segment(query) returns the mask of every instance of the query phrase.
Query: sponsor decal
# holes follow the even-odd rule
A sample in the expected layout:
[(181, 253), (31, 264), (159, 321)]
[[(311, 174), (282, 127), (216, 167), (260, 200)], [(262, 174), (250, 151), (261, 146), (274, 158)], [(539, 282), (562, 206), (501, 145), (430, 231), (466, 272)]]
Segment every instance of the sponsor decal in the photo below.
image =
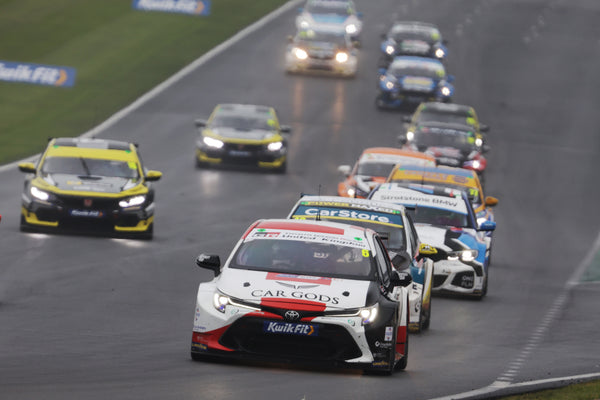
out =
[(339, 304), (339, 297), (332, 297), (327, 295), (314, 293), (310, 292), (294, 291), (280, 290), (269, 290), (257, 289), (252, 291), (251, 291), (250, 295), (254, 297), (261, 298), (269, 297), (270, 298), (290, 298), (313, 301), (324, 303)]
[(385, 328), (385, 332), (384, 341), (388, 342), (392, 341), (393, 335), (393, 327), (391, 326), (386, 326)]
[(375, 344), (376, 347), (379, 348), (383, 349), (387, 348), (391, 348), (392, 344), (390, 343), (382, 343), (378, 341), (376, 341)]
[(70, 211), (70, 215), (74, 217), (78, 217), (97, 218), (101, 218), (105, 215), (102, 211), (94, 210), (79, 210), (75, 209)]
[(210, 0), (133, 0), (132, 5), (133, 9), (145, 11), (156, 11), (174, 13), (180, 13), (198, 16), (206, 16), (210, 14), (211, 4)]
[(371, 364), (375, 367), (382, 367), (390, 365), (388, 361), (376, 361), (378, 362), (374, 362)]
[[(332, 278), (327, 278), (321, 277), (300, 275), (288, 274), (272, 272), (268, 272), (266, 278), (268, 280), (288, 281), (293, 282), (308, 283), (331, 286)], [(294, 288), (299, 288), (298, 286)]]
[(347, 218), (359, 220), (375, 221), (377, 222), (388, 223), (391, 221), (388, 217), (376, 214), (344, 209), (341, 210), (329, 209), (307, 208), (303, 210), (305, 215), (311, 216), (332, 217)]
[(0, 60), (0, 80), (11, 82), (25, 83), (50, 86), (63, 87), (72, 87), (75, 83), (76, 70), (70, 67), (46, 65), (40, 64), (25, 63), (4, 61)]
[[(255, 230), (245, 239), (248, 241), (256, 239), (272, 239), (298, 241), (308, 241), (318, 243), (324, 243), (363, 249), (368, 247), (368, 244), (356, 238), (342, 237), (338, 235), (328, 235), (323, 233), (299, 231), (281, 231), (275, 232), (268, 230), (261, 229), (261, 231)], [(276, 232), (278, 236), (270, 236)]]
[(264, 321), (263, 326), (264, 332), (271, 333), (286, 334), (308, 336), (318, 336), (318, 330), (316, 325), (301, 324), (282, 322), (274, 322)]
[(325, 201), (305, 201), (300, 204), (306, 206), (329, 207), (351, 208), (372, 211), (374, 211), (392, 214), (400, 214), (400, 211), (390, 208), (375, 206), (368, 204), (362, 204), (358, 202), (347, 202)]

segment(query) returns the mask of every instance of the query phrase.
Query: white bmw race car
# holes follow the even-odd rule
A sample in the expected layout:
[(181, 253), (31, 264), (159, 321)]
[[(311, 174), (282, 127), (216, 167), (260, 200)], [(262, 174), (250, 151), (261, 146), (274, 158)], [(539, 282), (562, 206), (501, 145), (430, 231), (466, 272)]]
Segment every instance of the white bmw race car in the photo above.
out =
[(443, 292), (477, 297), (481, 299), (487, 294), (489, 261), (490, 253), (489, 242), (486, 238), (486, 232), (493, 231), (496, 226), (495, 222), (487, 221), (478, 226), (472, 207), (465, 192), (456, 189), (435, 187), (427, 185), (412, 185), (408, 188), (396, 183), (386, 183), (381, 185), (372, 192), (370, 198), (400, 204), (412, 209), (412, 216), (420, 239), (435, 247), (439, 253), (435, 254), (433, 292)]
[(191, 345), (191, 356), (195, 361), (209, 356), (244, 357), (348, 366), (387, 373), (406, 368), (408, 351), (408, 296), (406, 287), (412, 280), (409, 274), (397, 273), (393, 268), (381, 239), (377, 233), (369, 229), (325, 221), (279, 220), (258, 220), (248, 228), (222, 267), (219, 256), (201, 254), (197, 259), (198, 266), (214, 270), (215, 279), (199, 284)]
[(393, 265), (397, 270), (410, 273), (413, 281), (408, 290), (410, 309), (409, 327), (412, 332), (419, 332), (429, 328), (431, 319), (431, 296), (433, 276), (433, 260), (420, 256), (420, 249), (426, 245), (421, 243), (414, 227), (403, 206), (395, 204), (371, 200), (333, 196), (303, 196), (294, 206), (288, 218), (303, 220), (324, 220), (345, 223), (375, 230), (383, 239)]

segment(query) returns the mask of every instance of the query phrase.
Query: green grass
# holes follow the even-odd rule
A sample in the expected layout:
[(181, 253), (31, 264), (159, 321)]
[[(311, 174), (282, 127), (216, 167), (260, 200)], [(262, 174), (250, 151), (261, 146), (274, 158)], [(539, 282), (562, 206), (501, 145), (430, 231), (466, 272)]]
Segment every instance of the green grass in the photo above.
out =
[(72, 67), (77, 70), (76, 85), (69, 89), (0, 81), (0, 165), (42, 151), (48, 137), (79, 135), (101, 122), (212, 48), (267, 13), (284, 4), (287, 0), (212, 0), (211, 15), (202, 17), (156, 12), (144, 12), (131, 9), (131, 0), (0, 0), (0, 61), (27, 62)]
[(600, 399), (600, 380), (584, 383), (571, 385), (560, 389), (548, 390), (506, 397), (503, 397), (502, 400), (596, 400)]

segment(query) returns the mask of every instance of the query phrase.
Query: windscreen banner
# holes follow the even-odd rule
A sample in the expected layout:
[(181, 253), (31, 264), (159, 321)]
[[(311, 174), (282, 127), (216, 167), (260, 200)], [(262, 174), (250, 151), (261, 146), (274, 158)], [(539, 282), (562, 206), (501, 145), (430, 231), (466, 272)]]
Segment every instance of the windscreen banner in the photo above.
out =
[(210, 10), (211, 4), (210, 0), (133, 0), (132, 7), (137, 10), (148, 11), (156, 11), (188, 14), (198, 16), (205, 16), (210, 14)]
[(62, 87), (70, 87), (75, 84), (76, 70), (70, 67), (14, 62), (4, 61), (0, 60), (0, 80), (10, 82), (27, 83), (32, 84)]

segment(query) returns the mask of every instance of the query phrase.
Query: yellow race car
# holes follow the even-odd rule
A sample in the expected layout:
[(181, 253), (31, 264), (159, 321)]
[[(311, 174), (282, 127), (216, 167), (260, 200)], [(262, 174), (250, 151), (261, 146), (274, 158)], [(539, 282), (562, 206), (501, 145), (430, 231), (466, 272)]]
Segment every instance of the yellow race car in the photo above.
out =
[(19, 170), (29, 174), (25, 180), (22, 201), (20, 227), (22, 231), (84, 231), (151, 239), (153, 235), (154, 217), (154, 190), (150, 182), (160, 180), (162, 173), (145, 169), (142, 164), (136, 144), (113, 140), (77, 138), (57, 138), (50, 140), (46, 149), (41, 156), (37, 164), (26, 162), (18, 164)]
[(243, 166), (251, 166), (269, 169), (282, 173), (286, 172), (287, 162), (287, 140), (281, 134), (292, 131), (289, 126), (280, 125), (274, 108), (266, 106), (241, 104), (218, 104), (207, 120), (196, 120), (195, 125), (200, 129), (200, 135), (196, 144), (196, 166), (200, 168), (212, 165), (220, 165), (225, 164)]

